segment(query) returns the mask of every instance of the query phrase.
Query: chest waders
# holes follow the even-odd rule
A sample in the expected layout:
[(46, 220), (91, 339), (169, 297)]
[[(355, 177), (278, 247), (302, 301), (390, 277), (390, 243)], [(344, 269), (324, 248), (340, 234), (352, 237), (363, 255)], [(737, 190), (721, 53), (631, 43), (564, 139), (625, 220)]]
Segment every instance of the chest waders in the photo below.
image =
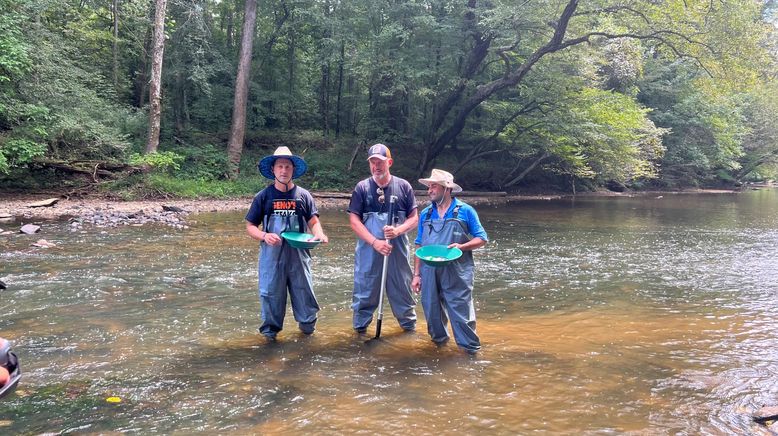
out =
[[(421, 262), (421, 301), (427, 322), (429, 335), (435, 343), (444, 343), (449, 337), (445, 326), (450, 318), (455, 340), (458, 346), (469, 352), (477, 352), (481, 347), (479, 338), (476, 332), (476, 319), (472, 294), (474, 279), (474, 265), (472, 252), (467, 250), (459, 259), (439, 267), (433, 267)], [(432, 209), (429, 210), (423, 222), (423, 231), (421, 246), (432, 245), (448, 245), (452, 243), (465, 243), (469, 240), (467, 224), (457, 217), (460, 206), (455, 206), (453, 219), (431, 219)]]
[[(352, 302), (353, 316), (353, 326), (355, 330), (362, 332), (369, 326), (379, 303), (384, 256), (373, 249), (369, 243), (358, 238), (355, 253), (354, 285)], [(414, 330), (416, 322), (415, 303), (410, 286), (412, 273), (408, 258), (409, 248), (406, 234), (390, 240), (393, 249), (387, 259), (388, 264), (386, 276), (386, 293), (394, 316), (404, 330)], [(371, 234), (378, 240), (384, 240), (383, 228), (387, 223), (389, 212), (370, 212), (362, 214), (362, 222)], [(406, 219), (405, 211), (396, 211), (395, 218), (397, 225), (402, 224)], [(390, 185), (392, 193), (387, 192), (387, 199), (391, 194), (399, 192), (399, 188), (395, 188), (394, 179)], [(368, 202), (376, 201), (374, 197), (369, 196)]]
[[(292, 248), (283, 238), (281, 246), (271, 246), (263, 241), (260, 245), (259, 268), (259, 297), (261, 305), (262, 323), (259, 332), (272, 339), (282, 330), (287, 302), (287, 292), (290, 297), (293, 315), (303, 333), (309, 334), (314, 332), (319, 306), (314, 294), (311, 270), (311, 258), (309, 250)], [(294, 231), (305, 232), (307, 227), (303, 219), (296, 212), (290, 216), (266, 215), (263, 227), (264, 232), (280, 234), (284, 231)]]

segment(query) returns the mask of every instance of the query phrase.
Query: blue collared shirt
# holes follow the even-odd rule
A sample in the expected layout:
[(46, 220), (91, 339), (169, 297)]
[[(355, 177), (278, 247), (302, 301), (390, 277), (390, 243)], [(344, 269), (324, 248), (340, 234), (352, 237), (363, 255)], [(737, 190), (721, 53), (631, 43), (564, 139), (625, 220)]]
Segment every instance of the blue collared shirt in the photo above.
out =
[[(450, 205), (443, 218), (445, 219), (454, 218), (453, 213), (454, 209), (459, 206), (457, 218), (465, 222), (471, 235), (480, 238), (485, 241), (489, 241), (487, 235), (481, 223), (477, 213), (473, 207), (453, 197), (452, 205)], [(419, 216), (417, 236), (415, 240), (415, 245), (421, 245), (424, 227), (424, 223), (427, 219), (429, 214), (431, 213), (430, 219), (440, 219), (434, 203), (425, 208)]]

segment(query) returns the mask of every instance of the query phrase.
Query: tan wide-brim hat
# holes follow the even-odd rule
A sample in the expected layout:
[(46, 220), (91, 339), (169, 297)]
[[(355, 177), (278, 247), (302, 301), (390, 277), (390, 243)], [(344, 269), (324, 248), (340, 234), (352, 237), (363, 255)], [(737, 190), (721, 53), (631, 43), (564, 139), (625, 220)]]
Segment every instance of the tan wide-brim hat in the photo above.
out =
[(446, 171), (437, 169), (432, 169), (430, 177), (428, 178), (419, 179), (419, 182), (424, 185), (429, 187), (430, 184), (433, 183), (452, 189), (452, 193), (457, 193), (462, 191), (462, 189), (458, 184), (454, 183), (454, 178), (452, 174)]

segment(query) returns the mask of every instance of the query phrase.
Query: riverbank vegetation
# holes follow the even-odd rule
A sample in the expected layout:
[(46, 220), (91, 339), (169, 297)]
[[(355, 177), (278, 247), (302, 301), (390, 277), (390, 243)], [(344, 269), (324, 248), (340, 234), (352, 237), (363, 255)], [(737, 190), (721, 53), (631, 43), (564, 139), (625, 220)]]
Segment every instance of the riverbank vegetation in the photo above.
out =
[(517, 3), (513, 1), (251, 0), (0, 0), (0, 189), (24, 191), (106, 192), (122, 198), (155, 197), (228, 197), (253, 193), (266, 183), (256, 171), (256, 162), (282, 144), (305, 157), (311, 170), (299, 183), (314, 190), (346, 190), (366, 174), (365, 149), (374, 142), (388, 143), (396, 158), (394, 173), (413, 180), (437, 166), (452, 171), (463, 185), (472, 190), (575, 190), (723, 186), (774, 178), (778, 169), (778, 39), (776, 2), (673, 0), (655, 2), (567, 1)]

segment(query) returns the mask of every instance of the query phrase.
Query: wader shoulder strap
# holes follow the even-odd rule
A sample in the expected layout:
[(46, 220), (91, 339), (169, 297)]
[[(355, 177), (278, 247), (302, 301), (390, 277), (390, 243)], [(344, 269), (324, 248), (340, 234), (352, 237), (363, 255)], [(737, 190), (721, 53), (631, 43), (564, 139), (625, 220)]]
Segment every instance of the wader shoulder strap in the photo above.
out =
[(426, 217), (422, 220), (425, 222), (427, 222), (431, 220), (432, 208), (433, 207), (429, 207), (427, 210), (427, 212)]
[[(458, 214), (461, 207), (461, 205), (457, 204), (453, 210), (453, 219), (458, 219)], [(427, 221), (431, 220), (432, 209), (434, 208), (430, 207), (427, 212), (426, 216), (423, 221)]]
[(302, 195), (297, 195), (302, 192), (295, 185), (293, 198), (295, 202), (295, 213), (297, 217), (298, 221), (298, 232), (305, 232), (306, 228), (304, 226), (304, 219), (302, 211), (302, 205), (303, 201), (302, 199)]
[(273, 201), (268, 199), (269, 197), (266, 192), (261, 199), (261, 207), (263, 215), (263, 228), (266, 232), (268, 229), (268, 222), (269, 218), (273, 212)]

